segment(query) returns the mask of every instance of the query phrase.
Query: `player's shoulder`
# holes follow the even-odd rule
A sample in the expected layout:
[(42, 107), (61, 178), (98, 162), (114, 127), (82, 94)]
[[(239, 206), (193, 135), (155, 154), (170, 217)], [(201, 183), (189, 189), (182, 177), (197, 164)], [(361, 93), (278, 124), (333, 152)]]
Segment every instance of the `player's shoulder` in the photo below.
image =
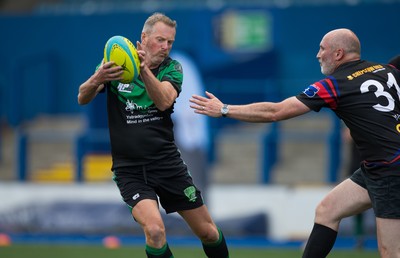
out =
[(393, 57), (389, 62), (389, 64), (393, 66), (399, 70), (400, 70), (400, 55)]
[(168, 65), (179, 63), (179, 61), (170, 57), (169, 55), (168, 57), (167, 57), (163, 60), (162, 65), (166, 66), (170, 66)]
[(181, 63), (179, 61), (168, 56), (163, 62), (161, 66), (162, 66), (166, 69), (174, 70), (180, 73), (183, 73), (183, 71)]
[(343, 64), (339, 66), (331, 76), (331, 77), (335, 78), (339, 80), (343, 78), (351, 81), (357, 78), (364, 78), (371, 74), (381, 70), (384, 70), (387, 65), (376, 62), (365, 60), (354, 60), (356, 61), (351, 61)]
[(345, 74), (351, 72), (355, 70), (361, 69), (364, 67), (368, 66), (370, 62), (365, 60), (353, 60), (355, 61), (350, 61), (342, 64), (338, 66), (334, 73), (331, 75), (338, 75)]

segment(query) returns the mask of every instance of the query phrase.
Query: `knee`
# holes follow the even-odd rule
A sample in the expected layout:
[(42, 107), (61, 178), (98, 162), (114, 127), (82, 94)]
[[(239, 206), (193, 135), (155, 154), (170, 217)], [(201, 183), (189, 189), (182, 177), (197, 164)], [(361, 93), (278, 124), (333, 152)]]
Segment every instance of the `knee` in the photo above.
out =
[(164, 227), (157, 224), (151, 224), (153, 225), (148, 225), (144, 227), (144, 231), (147, 241), (151, 246), (159, 248), (163, 246), (165, 244), (166, 238), (165, 228)]
[[(390, 257), (389, 254), (387, 247), (384, 244), (383, 246), (381, 242), (379, 245), (379, 252), (382, 258)], [(394, 255), (393, 257), (395, 257)]]
[(400, 257), (400, 247), (391, 246), (390, 243), (384, 243), (384, 241), (380, 240), (378, 240), (378, 244), (379, 252), (382, 258), (389, 258), (396, 257), (396, 258)]
[(214, 243), (218, 241), (219, 237), (219, 232), (217, 228), (213, 226), (208, 226), (210, 227), (205, 228), (199, 232), (197, 234), (202, 243)]
[(334, 208), (329, 201), (325, 200), (322, 200), (317, 206), (315, 212), (315, 217), (317, 221), (334, 219), (335, 214), (334, 209)]

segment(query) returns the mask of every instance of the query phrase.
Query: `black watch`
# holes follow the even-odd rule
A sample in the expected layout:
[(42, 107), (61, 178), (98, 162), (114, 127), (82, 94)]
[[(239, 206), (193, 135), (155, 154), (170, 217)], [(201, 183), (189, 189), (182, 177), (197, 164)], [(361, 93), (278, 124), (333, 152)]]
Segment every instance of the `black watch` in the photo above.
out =
[(221, 109), (221, 113), (223, 117), (226, 117), (229, 111), (229, 109), (228, 104), (224, 104), (222, 108)]

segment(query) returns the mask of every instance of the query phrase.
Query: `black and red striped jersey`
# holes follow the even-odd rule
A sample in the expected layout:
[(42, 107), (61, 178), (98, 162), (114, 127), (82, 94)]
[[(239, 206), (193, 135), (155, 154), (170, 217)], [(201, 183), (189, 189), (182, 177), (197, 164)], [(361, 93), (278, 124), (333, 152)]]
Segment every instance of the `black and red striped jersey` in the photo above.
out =
[(297, 98), (311, 109), (318, 112), (323, 107), (331, 109), (348, 127), (363, 160), (363, 167), (373, 176), (400, 175), (400, 72), (394, 66), (359, 60), (346, 63), (338, 67), (333, 74), (307, 87)]

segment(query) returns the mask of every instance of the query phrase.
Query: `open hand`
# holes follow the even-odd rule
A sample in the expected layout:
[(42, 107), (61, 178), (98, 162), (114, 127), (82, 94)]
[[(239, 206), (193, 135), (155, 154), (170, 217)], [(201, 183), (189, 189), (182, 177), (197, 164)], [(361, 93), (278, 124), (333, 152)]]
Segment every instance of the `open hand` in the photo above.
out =
[(205, 92), (206, 96), (206, 97), (201, 96), (197, 95), (192, 95), (192, 97), (189, 101), (194, 104), (189, 105), (194, 111), (196, 113), (205, 115), (213, 117), (220, 117), (222, 116), (221, 109), (223, 105), (223, 103), (215, 96), (211, 93), (207, 91)]

